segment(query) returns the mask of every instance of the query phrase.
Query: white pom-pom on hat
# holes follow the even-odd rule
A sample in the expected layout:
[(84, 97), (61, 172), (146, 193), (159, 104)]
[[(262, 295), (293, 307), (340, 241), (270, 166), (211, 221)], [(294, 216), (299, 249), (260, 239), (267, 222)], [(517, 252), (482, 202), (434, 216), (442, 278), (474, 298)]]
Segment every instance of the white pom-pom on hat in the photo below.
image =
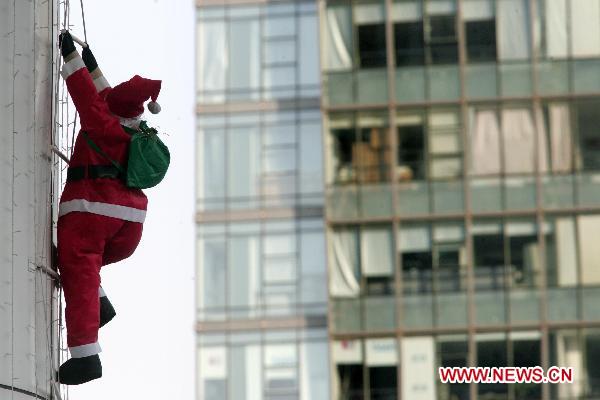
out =
[(158, 103), (154, 101), (150, 101), (147, 105), (148, 110), (153, 114), (157, 114), (161, 111), (161, 107)]

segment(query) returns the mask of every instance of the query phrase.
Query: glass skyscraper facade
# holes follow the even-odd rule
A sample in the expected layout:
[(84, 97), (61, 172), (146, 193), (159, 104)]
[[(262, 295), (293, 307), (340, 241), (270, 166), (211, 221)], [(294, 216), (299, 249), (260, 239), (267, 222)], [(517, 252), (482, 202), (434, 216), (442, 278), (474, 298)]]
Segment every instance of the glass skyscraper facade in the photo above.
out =
[[(600, 218), (600, 0), (321, 0), (305, 2), (239, 1), (200, 1), (198, 9), (198, 298), (199, 398), (204, 399), (405, 399), (434, 400), (592, 399), (600, 396)], [(524, 367), (537, 365), (574, 367), (574, 384), (441, 384), (436, 371), (439, 366)], [(252, 392), (235, 385), (252, 381)]]
[(201, 2), (197, 10), (197, 203), (197, 263), (198, 398), (208, 400), (327, 399), (329, 390), (328, 367), (327, 301), (322, 137), (317, 6), (314, 1), (267, 2), (261, 1)]

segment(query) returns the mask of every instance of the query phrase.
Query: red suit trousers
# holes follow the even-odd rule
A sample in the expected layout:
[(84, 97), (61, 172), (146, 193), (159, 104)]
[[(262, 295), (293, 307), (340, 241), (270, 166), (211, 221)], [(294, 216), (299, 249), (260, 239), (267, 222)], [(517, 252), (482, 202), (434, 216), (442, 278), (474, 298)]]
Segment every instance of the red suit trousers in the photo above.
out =
[[(131, 256), (141, 240), (143, 224), (100, 215), (82, 212), (73, 212), (58, 218), (58, 249), (59, 267), (66, 305), (67, 342), (73, 356), (76, 356), (72, 348), (84, 348), (88, 345), (87, 355), (99, 352), (98, 339), (99, 321), (99, 304), (100, 272), (102, 266), (120, 261)], [(94, 346), (98, 347), (98, 351), (94, 352)]]

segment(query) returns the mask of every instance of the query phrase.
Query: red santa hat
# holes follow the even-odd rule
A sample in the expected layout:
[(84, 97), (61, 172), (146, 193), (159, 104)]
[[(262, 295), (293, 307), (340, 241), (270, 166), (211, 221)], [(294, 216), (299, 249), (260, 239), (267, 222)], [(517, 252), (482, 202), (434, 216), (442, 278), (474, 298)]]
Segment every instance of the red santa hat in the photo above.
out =
[(148, 79), (135, 75), (133, 78), (114, 87), (107, 95), (106, 100), (109, 108), (112, 113), (120, 117), (127, 118), (133, 118), (142, 114), (144, 110), (143, 104), (150, 98), (151, 100), (148, 104), (148, 108), (151, 113), (156, 114), (161, 110), (160, 106), (156, 101), (161, 88), (161, 81)]

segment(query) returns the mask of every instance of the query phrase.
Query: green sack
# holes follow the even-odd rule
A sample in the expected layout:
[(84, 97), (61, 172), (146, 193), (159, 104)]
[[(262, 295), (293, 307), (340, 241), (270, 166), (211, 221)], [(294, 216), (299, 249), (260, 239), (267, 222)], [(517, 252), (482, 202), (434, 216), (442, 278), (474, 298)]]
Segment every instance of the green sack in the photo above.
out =
[(121, 173), (127, 187), (141, 189), (150, 188), (155, 186), (162, 181), (166, 173), (170, 163), (170, 154), (168, 148), (158, 137), (156, 129), (147, 127), (145, 120), (140, 123), (140, 131), (135, 130), (127, 127), (122, 127), (126, 132), (132, 136), (129, 148), (128, 162), (126, 169), (116, 161), (112, 159), (93, 142), (85, 132), (82, 132), (88, 143), (94, 150), (112, 163)]

